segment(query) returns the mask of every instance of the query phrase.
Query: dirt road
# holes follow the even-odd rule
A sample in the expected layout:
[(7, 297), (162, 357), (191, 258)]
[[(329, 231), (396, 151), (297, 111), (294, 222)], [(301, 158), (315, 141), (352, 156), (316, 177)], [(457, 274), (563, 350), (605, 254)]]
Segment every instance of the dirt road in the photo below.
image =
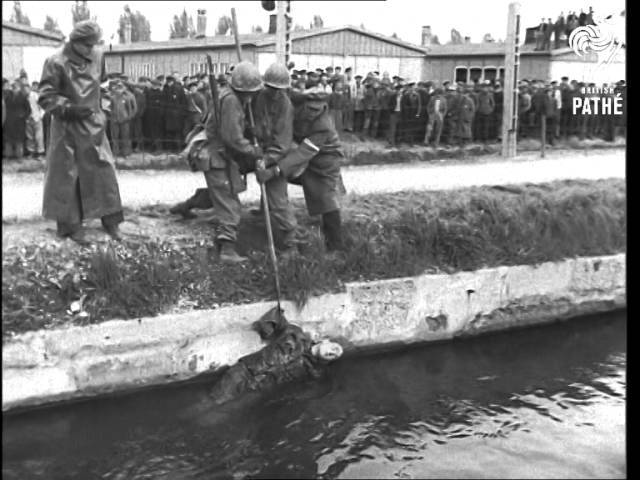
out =
[[(390, 165), (347, 167), (343, 169), (344, 183), (349, 193), (364, 194), (376, 192), (394, 192), (406, 190), (445, 190), (471, 186), (516, 183), (533, 183), (564, 179), (625, 178), (625, 149), (577, 152), (573, 151), (551, 151), (544, 160), (537, 154), (524, 155), (513, 161), (506, 162), (497, 157), (485, 157), (471, 164), (452, 161), (442, 162), (428, 162)], [(205, 185), (202, 175), (184, 171), (120, 171), (118, 177), (123, 205), (133, 208), (157, 204), (168, 204), (184, 200), (196, 189)], [(25, 220), (40, 216), (42, 204), (43, 173), (27, 174), (4, 174), (2, 179), (3, 221)], [(253, 201), (259, 198), (259, 187), (251, 175), (248, 179), (248, 190), (240, 195), (243, 201)], [(290, 197), (302, 197), (302, 189), (291, 185)]]

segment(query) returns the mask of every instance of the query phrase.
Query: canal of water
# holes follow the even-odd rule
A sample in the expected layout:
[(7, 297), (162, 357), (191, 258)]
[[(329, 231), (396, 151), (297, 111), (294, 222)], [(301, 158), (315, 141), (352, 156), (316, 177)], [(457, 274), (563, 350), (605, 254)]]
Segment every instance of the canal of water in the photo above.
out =
[(250, 398), (218, 408), (207, 402), (207, 384), (193, 384), (3, 416), (3, 479), (147, 479), (162, 480), (236, 478), (517, 478), (622, 478), (626, 476), (625, 408), (626, 386), (626, 311), (548, 326), (413, 348), (398, 352), (343, 359), (332, 365), (323, 380), (291, 386), (271, 395)]

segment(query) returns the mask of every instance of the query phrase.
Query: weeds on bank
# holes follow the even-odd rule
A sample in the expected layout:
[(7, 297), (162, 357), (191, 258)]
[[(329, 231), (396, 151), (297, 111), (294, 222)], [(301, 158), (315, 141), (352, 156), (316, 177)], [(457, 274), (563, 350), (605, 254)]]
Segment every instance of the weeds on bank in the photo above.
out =
[[(447, 192), (408, 192), (347, 198), (343, 209), (345, 250), (336, 255), (327, 255), (317, 226), (311, 225), (300, 205), (298, 213), (309, 238), (298, 254), (279, 258), (280, 281), (284, 297), (302, 305), (312, 296), (340, 290), (344, 282), (410, 276), (426, 272), (452, 272), (499, 265), (529, 264), (577, 256), (610, 254), (626, 251), (626, 197), (624, 180), (567, 181), (548, 184), (473, 188)], [(250, 251), (247, 264), (224, 266), (219, 263), (213, 244), (195, 244), (187, 240), (154, 239), (83, 249), (67, 245), (33, 245), (3, 254), (3, 337), (11, 333), (69, 323), (91, 323), (113, 318), (136, 318), (155, 315), (184, 304), (194, 308), (214, 308), (225, 303), (243, 303), (275, 298), (272, 270), (266, 250)], [(82, 297), (85, 316), (68, 313), (69, 304)]]

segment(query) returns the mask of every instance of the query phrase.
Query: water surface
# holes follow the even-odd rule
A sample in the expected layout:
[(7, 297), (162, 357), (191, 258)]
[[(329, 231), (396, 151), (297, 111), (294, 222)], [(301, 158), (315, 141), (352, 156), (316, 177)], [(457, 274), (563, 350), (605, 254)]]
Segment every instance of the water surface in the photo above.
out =
[(274, 394), (216, 408), (207, 403), (206, 384), (189, 385), (35, 411), (3, 417), (3, 478), (8, 479), (129, 479), (302, 478), (445, 478), (625, 478), (626, 311), (554, 325), (416, 348), (397, 352), (341, 360), (331, 366), (325, 380), (294, 385)]

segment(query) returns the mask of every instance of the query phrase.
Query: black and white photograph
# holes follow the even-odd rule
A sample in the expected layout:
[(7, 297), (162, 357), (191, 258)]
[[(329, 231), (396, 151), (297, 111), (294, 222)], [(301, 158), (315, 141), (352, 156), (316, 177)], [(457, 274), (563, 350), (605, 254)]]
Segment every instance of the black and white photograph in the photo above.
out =
[(358, 1), (260, 0), (228, 1), (2, 0), (2, 478), (12, 480), (408, 479), (627, 478), (627, 203), (626, 186), (627, 126), (626, 4), (624, 0)]

